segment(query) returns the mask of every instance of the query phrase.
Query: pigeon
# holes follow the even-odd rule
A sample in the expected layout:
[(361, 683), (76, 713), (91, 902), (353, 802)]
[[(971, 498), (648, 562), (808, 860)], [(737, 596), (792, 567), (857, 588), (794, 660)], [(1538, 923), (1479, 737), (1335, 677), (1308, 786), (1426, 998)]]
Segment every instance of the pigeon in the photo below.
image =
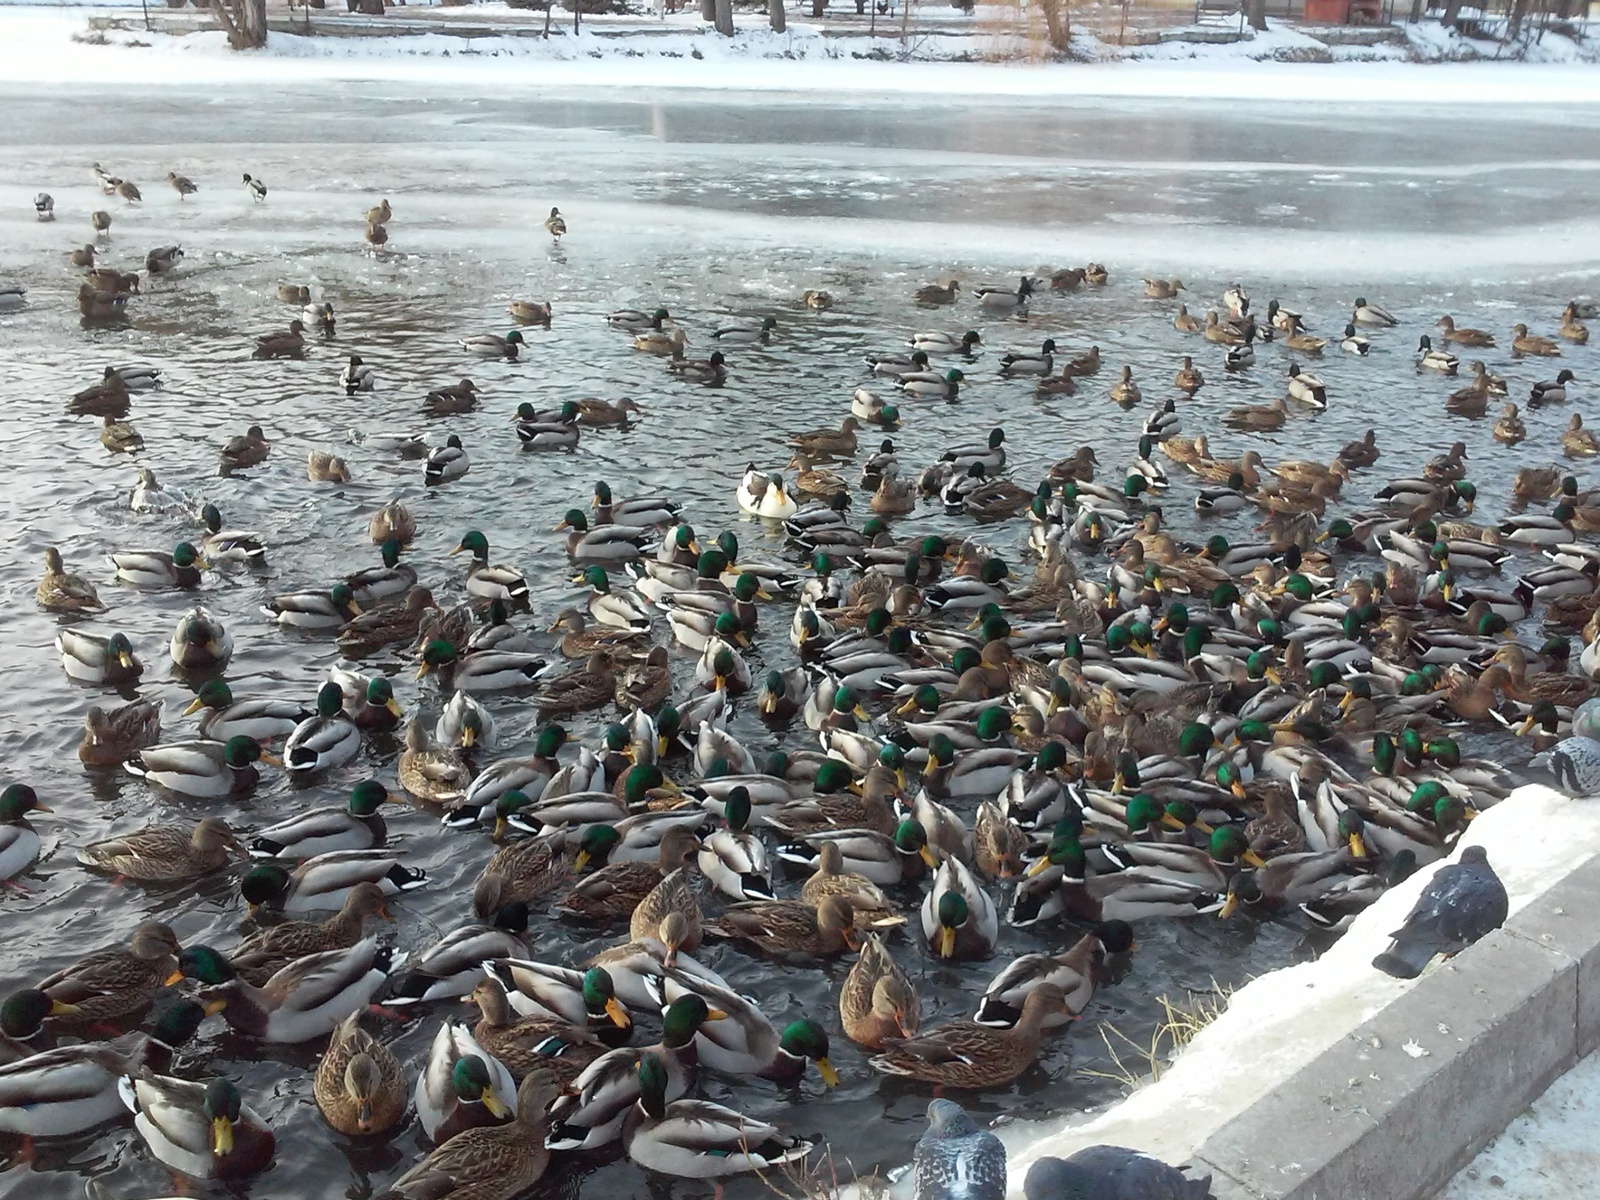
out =
[(1004, 1200), (1007, 1187), (1006, 1151), (996, 1136), (978, 1126), (959, 1104), (945, 1099), (934, 1099), (927, 1107), (929, 1127), (916, 1145), (914, 1156), (915, 1200)]
[(1031, 1166), (1023, 1184), (1026, 1200), (1209, 1200), (1211, 1176), (1193, 1180), (1158, 1159), (1129, 1148), (1098, 1144), (1084, 1149), (1065, 1159), (1042, 1157)]
[(1398, 979), (1416, 978), (1436, 955), (1452, 956), (1503, 924), (1508, 914), (1508, 894), (1489, 863), (1483, 846), (1469, 846), (1462, 852), (1459, 862), (1441, 867), (1428, 882), (1401, 928), (1391, 933), (1391, 947), (1372, 961), (1374, 967)]
[(1540, 759), (1536, 758), (1534, 763), (1547, 767), (1560, 787), (1575, 798), (1600, 795), (1600, 742), (1591, 737), (1576, 735), (1562, 740)]

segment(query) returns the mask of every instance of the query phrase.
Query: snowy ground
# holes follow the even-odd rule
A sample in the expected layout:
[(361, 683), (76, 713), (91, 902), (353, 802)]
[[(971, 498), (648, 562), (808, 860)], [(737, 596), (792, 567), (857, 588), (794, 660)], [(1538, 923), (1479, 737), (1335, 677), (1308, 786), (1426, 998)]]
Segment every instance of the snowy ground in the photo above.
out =
[[(913, 39), (914, 62), (896, 61), (906, 50), (896, 38), (830, 37), (794, 18), (786, 35), (746, 26), (733, 39), (718, 37), (690, 14), (670, 18), (669, 31), (612, 36), (562, 31), (549, 39), (508, 36), (465, 39), (435, 34), (389, 37), (311, 37), (274, 34), (266, 50), (241, 54), (229, 51), (220, 31), (178, 37), (137, 31), (84, 39), (89, 9), (0, 6), (0, 77), (14, 82), (173, 83), (298, 82), (312, 80), (380, 80), (541, 87), (703, 88), (766, 92), (836, 91), (852, 95), (979, 94), (992, 98), (1135, 96), (1310, 102), (1558, 103), (1565, 105), (1600, 102), (1596, 48), (1549, 32), (1530, 52), (1542, 62), (1452, 61), (1423, 65), (1407, 60), (1416, 47), (1434, 59), (1453, 59), (1468, 43), (1433, 26), (1412, 26), (1409, 46), (1329, 47), (1292, 28), (1278, 26), (1248, 41), (1218, 45), (1174, 43), (1118, 51), (1084, 34), (1074, 40), (1080, 62), (950, 61), (958, 57), (1010, 58), (1027, 49), (1021, 40), (1004, 33), (946, 36), (930, 34)], [(505, 6), (489, 4), (455, 11), (491, 15)], [(1333, 62), (1295, 61), (1313, 49)]]
[(1594, 1195), (1600, 1174), (1600, 1152), (1595, 1147), (1596, 1131), (1600, 1124), (1600, 1052), (1595, 1052), (1559, 1079), (1444, 1189), (1435, 1200), (1586, 1200)]

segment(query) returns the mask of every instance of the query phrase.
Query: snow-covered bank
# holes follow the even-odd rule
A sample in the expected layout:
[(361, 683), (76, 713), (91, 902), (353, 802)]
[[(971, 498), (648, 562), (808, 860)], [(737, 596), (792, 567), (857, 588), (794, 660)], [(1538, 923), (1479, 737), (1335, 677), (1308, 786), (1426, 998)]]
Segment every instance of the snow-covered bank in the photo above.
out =
[[(562, 33), (549, 39), (500, 35), (465, 39), (435, 34), (387, 37), (309, 37), (275, 33), (265, 51), (232, 53), (218, 31), (181, 36), (120, 31), (84, 40), (88, 10), (0, 6), (0, 78), (12, 83), (171, 84), (277, 84), (336, 80), (531, 88), (710, 89), (772, 93), (833, 93), (839, 97), (978, 96), (999, 102), (1071, 97), (1186, 98), (1355, 103), (1600, 104), (1600, 69), (1590, 48), (1549, 33), (1537, 52), (1546, 62), (1411, 62), (1399, 46), (1329, 47), (1289, 28), (1275, 28), (1251, 41), (1221, 45), (1171, 44), (1130, 49), (1117, 61), (1101, 60), (1113, 50), (1082, 34), (1074, 42), (1085, 61), (1071, 63), (896, 61), (903, 48), (898, 39), (833, 38), (795, 20), (786, 35), (750, 28), (727, 40), (686, 18), (670, 32), (615, 36)], [(916, 39), (918, 59), (1012, 53), (1007, 35), (948, 37), (932, 34)], [(1331, 62), (1280, 61), (1314, 45), (1338, 58)]]
[[(1009, 1147), (1016, 1194), (1028, 1164), (1042, 1154), (1067, 1154), (1082, 1146), (1102, 1142), (1140, 1147), (1174, 1162), (1186, 1160), (1211, 1135), (1412, 986), (1374, 970), (1370, 960), (1387, 945), (1389, 932), (1401, 924), (1432, 869), (1419, 872), (1361, 915), (1342, 938), (1319, 960), (1276, 971), (1251, 982), (1233, 995), (1224, 1014), (1198, 1034), (1156, 1082), (1137, 1091), (1119, 1105), (1087, 1121), (1067, 1121), (1056, 1126), (1018, 1125), (998, 1131)], [(1542, 786), (1527, 786), (1473, 820), (1461, 844), (1483, 844), (1510, 894), (1512, 915), (1600, 851), (1600, 803), (1574, 800)]]

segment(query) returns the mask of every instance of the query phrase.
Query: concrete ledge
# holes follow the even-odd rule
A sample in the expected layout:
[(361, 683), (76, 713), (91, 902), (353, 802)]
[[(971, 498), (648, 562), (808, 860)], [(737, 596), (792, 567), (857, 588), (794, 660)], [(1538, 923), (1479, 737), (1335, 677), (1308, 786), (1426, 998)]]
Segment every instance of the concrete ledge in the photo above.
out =
[(1407, 992), (1213, 1134), (1195, 1153), (1196, 1165), (1213, 1172), (1217, 1200), (1422, 1200), (1431, 1196), (1554, 1080), (1600, 1041), (1600, 924), (1592, 919), (1600, 904), (1599, 859), (1579, 868), (1517, 913), (1508, 925), (1451, 962), (1432, 970)]

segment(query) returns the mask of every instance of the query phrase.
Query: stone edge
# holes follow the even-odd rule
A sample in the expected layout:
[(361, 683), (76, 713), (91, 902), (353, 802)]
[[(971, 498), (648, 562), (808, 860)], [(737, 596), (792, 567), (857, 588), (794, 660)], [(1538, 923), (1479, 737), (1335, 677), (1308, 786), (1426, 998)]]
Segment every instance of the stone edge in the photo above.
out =
[(1193, 1156), (1194, 1173), (1212, 1172), (1215, 1200), (1427, 1200), (1578, 1059), (1600, 1046), (1600, 869), (1599, 857), (1573, 870), (1514, 915), (1504, 927), (1451, 961), (1431, 969), (1406, 993), (1211, 1135)]

